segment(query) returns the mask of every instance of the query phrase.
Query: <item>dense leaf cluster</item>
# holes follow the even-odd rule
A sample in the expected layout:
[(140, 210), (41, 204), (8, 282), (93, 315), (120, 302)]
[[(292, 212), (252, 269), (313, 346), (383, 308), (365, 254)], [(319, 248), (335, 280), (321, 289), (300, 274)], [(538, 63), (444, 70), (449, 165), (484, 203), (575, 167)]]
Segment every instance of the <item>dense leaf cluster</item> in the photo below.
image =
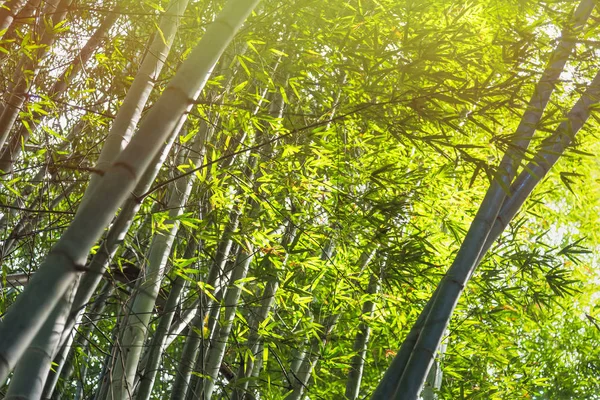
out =
[[(453, 259), (503, 155), (573, 5), (571, 1), (496, 1), (336, 0), (281, 2), (264, 0), (219, 61), (149, 189), (131, 194), (134, 202), (141, 205), (76, 326), (55, 360), (59, 378), (52, 398), (92, 398), (113, 375), (122, 332), (136, 315), (129, 311), (136, 297), (145, 296), (154, 243), (175, 233), (144, 338), (131, 399), (137, 396), (155, 336), (167, 337), (150, 398), (175, 398), (174, 387), (186, 364), (193, 370), (185, 384), (189, 396), (214, 382), (214, 398), (295, 399), (340, 399), (356, 379), (357, 357), (362, 360), (358, 398), (370, 396), (401, 343)], [(141, 64), (149, 57), (152, 40), (168, 42), (158, 24), (168, 5), (164, 2), (28, 1), (0, 39), (0, 138), (2, 142), (0, 196), (0, 314), (9, 309), (43, 259), (74, 217), (91, 176), (101, 176), (95, 163)], [(598, 159), (597, 118), (594, 114), (554, 171), (548, 175), (485, 258), (466, 289), (447, 332), (445, 354), (440, 356), (443, 378), (436, 394), (443, 399), (594, 399), (600, 388), (600, 311), (597, 293)], [(557, 127), (597, 69), (598, 11), (594, 11), (579, 40), (534, 137), (534, 149)], [(174, 42), (142, 111), (142, 120), (218, 13), (224, 2), (201, 0), (190, 4), (181, 17)], [(78, 61), (101, 24), (107, 25), (85, 61)], [(188, 361), (185, 346), (192, 336), (198, 338), (198, 357)], [(224, 344), (214, 379), (207, 368), (220, 344)], [(94, 247), (86, 265), (108, 243), (105, 239)], [(10, 125), (3, 115), (13, 106), (17, 115)], [(168, 334), (160, 330), (161, 321), (169, 312)], [(177, 196), (188, 186), (189, 197)], [(355, 346), (364, 338), (364, 351)], [(47, 12), (52, 3), (59, 11)]]

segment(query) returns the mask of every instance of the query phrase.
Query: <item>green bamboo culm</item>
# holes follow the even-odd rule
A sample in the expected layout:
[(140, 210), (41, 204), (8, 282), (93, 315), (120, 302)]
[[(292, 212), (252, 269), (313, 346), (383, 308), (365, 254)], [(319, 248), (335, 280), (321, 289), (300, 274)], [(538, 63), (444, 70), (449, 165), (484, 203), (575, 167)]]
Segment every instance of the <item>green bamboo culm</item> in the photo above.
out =
[[(415, 400), (419, 394), (454, 309), (462, 291), (482, 255), (489, 233), (501, 210), (511, 183), (527, 149), (556, 84), (575, 45), (575, 38), (585, 25), (595, 5), (593, 1), (583, 0), (579, 4), (563, 31), (562, 36), (532, 95), (527, 108), (513, 137), (513, 141), (501, 162), (494, 179), (488, 191), (452, 265), (414, 325), (397, 355), (372, 396), (372, 400), (397, 399)], [(429, 339), (424, 344), (425, 337)]]
[(89, 251), (99, 238), (119, 207), (134, 188), (138, 180), (182, 117), (187, 114), (205, 85), (215, 64), (242, 24), (259, 2), (259, 0), (236, 0), (227, 3), (217, 18), (207, 29), (205, 34), (147, 115), (133, 139), (102, 177), (90, 195), (90, 200), (79, 208), (72, 222), (35, 273), (29, 284), (8, 311), (0, 325), (0, 382), (4, 382), (22, 355), (64, 294), (81, 272)]

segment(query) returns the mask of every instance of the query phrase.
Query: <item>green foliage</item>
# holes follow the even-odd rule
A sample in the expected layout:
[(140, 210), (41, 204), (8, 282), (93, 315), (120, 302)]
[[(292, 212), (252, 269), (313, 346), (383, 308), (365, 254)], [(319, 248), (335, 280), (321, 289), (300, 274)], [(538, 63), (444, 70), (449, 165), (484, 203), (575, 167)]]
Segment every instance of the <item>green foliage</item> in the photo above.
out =
[[(359, 397), (370, 395), (455, 255), (514, 132), (562, 26), (573, 6), (571, 2), (499, 1), (336, 0), (284, 2), (264, 1), (214, 70), (150, 192), (135, 194), (143, 204), (104, 277), (116, 287), (96, 321), (85, 318), (77, 330), (90, 329), (89, 344), (75, 343), (72, 375), (63, 375), (58, 388), (65, 398), (94, 394), (115, 340), (112, 334), (125, 318), (125, 306), (144, 265), (153, 234), (166, 231), (168, 183), (194, 173), (196, 182), (183, 214), (177, 218), (180, 226), (151, 323), (154, 330), (165, 310), (161, 307), (176, 275), (187, 281), (173, 325), (194, 310), (200, 297), (219, 302), (219, 289), (235, 286), (243, 288), (214, 395), (224, 399), (243, 384), (260, 399), (287, 399), (298, 384), (292, 365), (300, 353), (316, 361), (304, 392), (312, 399), (342, 399), (353, 355), (353, 343), (362, 326), (370, 330)], [(600, 388), (600, 306), (597, 293), (599, 183), (597, 118), (594, 114), (568, 152), (537, 189), (481, 264), (460, 302), (449, 329), (439, 399), (595, 399)], [(0, 278), (0, 314), (12, 305), (22, 286), (9, 278), (32, 273), (73, 217), (111, 123), (145, 54), (148, 39), (157, 34), (157, 18), (166, 2), (119, 3), (120, 23), (111, 29), (81, 73), (72, 77), (65, 94), (53, 98), (47, 91), (111, 9), (110, 4), (87, 1), (75, 5), (64, 21), (51, 27), (57, 38), (35, 73), (22, 72), (33, 83), (12, 134), (24, 126), (28, 133), (12, 173), (3, 175), (0, 190), (2, 274)], [(585, 28), (534, 138), (534, 149), (556, 128), (596, 70), (598, 26), (595, 22)], [(199, 1), (186, 10), (172, 51), (150, 98), (155, 101), (223, 3)], [(31, 59), (42, 48), (36, 31), (45, 22), (21, 22), (0, 42), (3, 98), (7, 102), (21, 56)], [(206, 283), (220, 244), (231, 234), (234, 249), (256, 249), (248, 276), (233, 283), (226, 279), (237, 255), (232, 251), (216, 285)], [(152, 398), (168, 398), (190, 328), (182, 330), (165, 351)], [(206, 141), (201, 164), (177, 163), (177, 151), (188, 148), (203, 122), (213, 135)], [(278, 285), (266, 319), (259, 313), (275, 281)], [(247, 378), (238, 376), (250, 359), (261, 366)], [(280, 96), (285, 106), (281, 119), (269, 109)], [(370, 277), (377, 276), (382, 289), (368, 293)], [(239, 226), (227, 233), (233, 214), (239, 213)], [(362, 313), (364, 303), (375, 302), (373, 315)], [(191, 238), (197, 241), (192, 256), (185, 252)], [(255, 353), (248, 347), (252, 339), (261, 344)], [(208, 320), (200, 335), (209, 339)], [(372, 253), (372, 259), (364, 266), (360, 261)], [(201, 379), (205, 372), (195, 369), (194, 376)]]

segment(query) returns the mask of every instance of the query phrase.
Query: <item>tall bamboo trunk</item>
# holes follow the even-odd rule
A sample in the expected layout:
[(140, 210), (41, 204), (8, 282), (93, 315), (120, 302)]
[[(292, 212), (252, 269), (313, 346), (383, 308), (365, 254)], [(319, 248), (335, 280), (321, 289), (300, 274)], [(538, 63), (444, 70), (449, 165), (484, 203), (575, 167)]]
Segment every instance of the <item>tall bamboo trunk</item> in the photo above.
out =
[(436, 351), (461, 293), (476, 265), (494, 222), (497, 218), (507, 194), (505, 188), (509, 187), (531, 139), (556, 83), (573, 48), (575, 35), (581, 31), (594, 7), (594, 1), (583, 0), (575, 11), (571, 20), (563, 31), (563, 37), (554, 52), (535, 90), (514, 136), (513, 143), (505, 155), (498, 169), (496, 176), (488, 191), (452, 265), (443, 279), (427, 315), (418, 317), (423, 326), (409, 334), (412, 343), (399, 351), (397, 357), (406, 357), (406, 362), (393, 362), (384, 376), (372, 399), (416, 399), (421, 390)]
[(372, 317), (375, 310), (375, 301), (371, 298), (378, 294), (381, 287), (380, 283), (381, 277), (385, 268), (385, 259), (382, 263), (379, 274), (372, 273), (370, 277), (366, 293), (368, 299), (364, 302), (361, 315), (361, 321), (354, 341), (353, 348), (354, 355), (350, 363), (350, 369), (347, 380), (345, 395), (348, 400), (355, 400), (358, 398), (362, 379), (370, 333), (370, 327), (367, 319)]
[(65, 328), (66, 332), (70, 332), (80, 319), (86, 305), (89, 301), (100, 281), (110, 261), (123, 241), (134, 220), (134, 217), (141, 206), (141, 202), (138, 197), (149, 189), (159, 172), (162, 165), (166, 159), (176, 137), (176, 135), (171, 135), (168, 143), (164, 145), (162, 150), (155, 158), (151, 166), (146, 171), (138, 183), (132, 194), (124, 204), (119, 214), (112, 224), (105, 239), (101, 244), (99, 248), (90, 261), (82, 278), (72, 305), (70, 315)]
[[(42, 398), (47, 399), (59, 400), (61, 397), (74, 371), (76, 354), (78, 348), (80, 354), (86, 355), (89, 348), (91, 335), (93, 331), (94, 324), (100, 319), (102, 311), (104, 310), (108, 297), (113, 293), (114, 289), (112, 282), (106, 281), (90, 308), (90, 312), (87, 315), (88, 321), (82, 324), (72, 346), (69, 345), (70, 341), (68, 340), (63, 343), (60, 351), (53, 361), (56, 367), (50, 371), (48, 379), (45, 386)], [(87, 362), (82, 362), (79, 373), (79, 380), (84, 382), (87, 372)], [(72, 333), (69, 335), (72, 339), (76, 334)], [(62, 385), (57, 388), (59, 381), (62, 381)]]
[[(180, 20), (186, 9), (189, 0), (172, 0), (161, 18), (159, 24), (159, 29), (162, 34), (155, 36), (127, 93), (112, 124), (94, 169), (98, 171), (105, 171), (128, 144), (140, 119), (145, 106), (167, 58), (178, 29)], [(85, 193), (81, 203), (84, 204), (93, 192), (102, 176), (97, 174), (91, 174), (89, 186)]]
[[(54, 312), (55, 324), (45, 324), (43, 328), (38, 334), (39, 340), (34, 341), (17, 364), (11, 379), (7, 395), (6, 400), (38, 399), (41, 397), (52, 361), (54, 352), (58, 348), (64, 324), (68, 314), (68, 307), (56, 307)], [(68, 302), (69, 298), (63, 298), (62, 302)], [(70, 285), (75, 286), (76, 280)], [(73, 287), (68, 292), (73, 293)]]
[[(153, 238), (148, 253), (146, 265), (138, 279), (138, 284), (127, 315), (125, 324), (120, 328), (119, 347), (115, 348), (116, 352), (112, 374), (111, 388), (107, 399), (127, 399), (132, 397), (136, 371), (147, 332), (148, 326), (172, 248), (180, 222), (178, 218), (183, 212), (184, 207), (192, 190), (195, 175), (189, 175), (184, 179), (179, 179), (171, 184), (171, 193), (167, 206), (170, 211), (165, 226), (171, 227), (167, 230), (157, 231)], [(194, 143), (189, 153), (184, 152), (179, 164), (184, 164), (188, 155), (193, 165), (197, 165), (201, 159), (201, 155), (207, 138), (208, 128), (203, 124), (204, 130), (195, 137)]]
[[(217, 328), (216, 324), (221, 306), (212, 309), (216, 312), (209, 318), (209, 332), (211, 336), (207, 346), (200, 355), (206, 360), (206, 366), (203, 365), (201, 371), (204, 376), (196, 386), (196, 395), (201, 394), (206, 399), (211, 399), (225, 351), (226, 346), (233, 323), (238, 300), (241, 294), (242, 283), (236, 284), (237, 280), (245, 278), (252, 260), (254, 247), (248, 242), (238, 255), (226, 293), (225, 298), (226, 315), (224, 323)], [(259, 154), (252, 153), (248, 160), (244, 175), (248, 177), (255, 193), (260, 190), (260, 181), (261, 173), (257, 169)], [(280, 119), (283, 111), (283, 99), (278, 93), (272, 100), (270, 105), (269, 114), (274, 118)], [(249, 220), (255, 220), (260, 215), (261, 207), (257, 200), (250, 199), (247, 204)], [(260, 130), (256, 135), (255, 141), (259, 143), (266, 138), (266, 131)], [(268, 158), (273, 146), (269, 146), (261, 156)]]
[[(166, 348), (167, 335), (177, 307), (180, 302), (180, 294), (185, 284), (185, 279), (178, 275), (171, 286), (165, 309), (165, 313), (160, 317), (160, 321), (153, 335), (146, 361), (139, 366), (144, 368), (137, 375), (141, 375), (136, 396), (136, 400), (146, 400), (150, 398), (154, 382), (163, 352)], [(194, 257), (197, 251), (198, 243), (192, 236), (193, 232), (188, 239), (188, 244), (183, 258), (188, 259)]]
[[(279, 287), (281, 277), (280, 275), (281, 271), (277, 270), (268, 256), (266, 259), (268, 264), (265, 269), (272, 277), (265, 286), (261, 299), (261, 304), (256, 317), (251, 320), (250, 327), (251, 331), (246, 346), (251, 354), (247, 357), (244, 357), (244, 361), (240, 365), (235, 380), (232, 384), (234, 388), (232, 395), (232, 400), (242, 400), (247, 392), (251, 377), (260, 370), (260, 362), (255, 362), (256, 357), (258, 357), (261, 349), (262, 339), (258, 332), (260, 324), (267, 319), (272, 309), (277, 291)], [(290, 222), (288, 224), (281, 243), (286, 252), (282, 262), (282, 268), (286, 265), (287, 259), (291, 250), (297, 230), (295, 226)]]
[(102, 177), (89, 199), (78, 211), (73, 221), (42, 263), (29, 284), (8, 311), (0, 325), (0, 382), (4, 382), (6, 378), (62, 297), (79, 275), (90, 250), (111, 220), (118, 207), (124, 202), (164, 142), (187, 113), (204, 87), (215, 64), (237, 31), (259, 1), (255, 0), (238, 0), (227, 3), (217, 18), (217, 23), (211, 24), (197, 46), (182, 65), (157, 102), (152, 108), (129, 144)]
[[(201, 348), (201, 344), (204, 338), (204, 326), (213, 305), (213, 300), (208, 297), (203, 291), (199, 291), (199, 299), (187, 338), (183, 347), (182, 358), (176, 369), (176, 375), (170, 399), (175, 400), (184, 400), (190, 387), (195, 387), (190, 384), (192, 372), (196, 364), (199, 352), (202, 359), (204, 352)], [(225, 266), (232, 247), (232, 235), (237, 229), (239, 221), (239, 215), (238, 211), (234, 209), (230, 214), (228, 223), (222, 235), (213, 261), (208, 274), (204, 281), (205, 287), (211, 287), (216, 288), (219, 278), (226, 270)], [(214, 296), (218, 301), (220, 296), (216, 292)]]
[(185, 282), (184, 278), (178, 276), (173, 283), (165, 307), (165, 313), (161, 316), (160, 321), (150, 343), (150, 351), (139, 382), (139, 387), (137, 392), (136, 399), (141, 400), (146, 400), (150, 398), (154, 382), (164, 348), (169, 327), (176, 311), (180, 298), (180, 294)]
[(333, 330), (340, 316), (339, 313), (328, 317), (322, 324), (324, 328), (319, 338), (312, 338), (310, 348), (307, 353), (303, 358), (303, 361), (298, 370), (294, 375), (292, 379), (292, 393), (285, 399), (296, 400), (301, 400), (303, 397), (307, 388), (314, 369), (320, 357), (322, 351), (322, 347), (327, 344), (328, 337)]
[[(72, 327), (78, 319), (81, 311), (83, 311), (85, 303), (82, 303), (80, 308), (75, 309), (77, 314), (67, 312), (67, 316), (64, 322), (58, 323), (58, 318), (62, 318), (63, 312), (62, 308), (66, 307), (69, 311), (72, 310), (74, 301), (80, 293), (77, 289), (78, 283), (77, 281), (69, 292), (65, 293), (59, 307), (56, 307), (44, 324), (43, 332), (50, 331), (52, 324), (56, 324), (56, 330), (63, 331), (59, 338), (59, 343), (55, 346), (46, 348), (45, 351), (62, 362), (58, 365), (58, 369), (62, 369), (66, 358), (64, 352), (68, 351), (68, 346), (63, 346), (66, 340), (73, 337), (71, 336)], [(31, 353), (28, 358), (31, 360), (39, 359), (38, 363), (42, 363), (42, 358), (43, 352), (38, 351), (45, 346), (49, 346), (52, 344), (46, 340), (44, 333), (40, 333), (36, 337), (33, 342), (31, 347), (24, 354)], [(62, 345), (63, 354), (57, 354)], [(98, 280), (100, 278), (102, 271), (98, 272)], [(150, 169), (147, 173), (152, 174), (154, 170)], [(93, 291), (90, 287), (90, 298)], [(93, 272), (89, 271), (88, 275)], [(81, 301), (81, 296), (78, 300)]]
[(248, 244), (247, 248), (241, 249), (238, 255), (224, 300), (225, 314), (222, 324), (218, 331), (219, 333), (215, 341), (211, 341), (211, 345), (207, 360), (207, 364), (205, 368), (206, 376), (201, 380), (202, 384), (197, 393), (207, 400), (211, 399), (213, 394), (228, 340), (232, 327), (242, 289), (243, 283), (239, 281), (245, 278), (248, 272), (250, 264), (252, 260), (254, 250), (252, 245)]
[[(441, 345), (437, 356), (429, 372), (423, 389), (422, 396), (422, 400), (437, 400), (439, 391), (441, 389), (442, 383), (443, 371), (441, 367), (441, 361), (443, 360), (447, 345), (447, 341), (443, 341)], [(446, 331), (446, 335), (449, 333)]]
[[(205, 307), (199, 307), (202, 303), (197, 300), (188, 306), (186, 311), (177, 322), (167, 327), (162, 344), (161, 352), (168, 348), (174, 339), (190, 324), (192, 328), (189, 331), (185, 345), (182, 359), (177, 369), (175, 381), (171, 395), (175, 398), (184, 397), (189, 386), (190, 375), (192, 371), (201, 340), (200, 332), (202, 332), (204, 321), (200, 315), (204, 315)], [(220, 241), (219, 251), (217, 251), (215, 270), (222, 268), (222, 263), (227, 260), (229, 253), (227, 246), (231, 247), (229, 230), (234, 228), (228, 227), (224, 236), (229, 239)], [(151, 348), (147, 355), (148, 360), (143, 360), (143, 365), (153, 365), (152, 357), (157, 355), (153, 345)], [(147, 388), (142, 387), (136, 397), (144, 397)], [(143, 387), (146, 373), (144, 371), (141, 383)], [(208, 206), (206, 201), (202, 201), (201, 206)], [(218, 300), (222, 291), (216, 294)], [(218, 121), (218, 115), (214, 117)], [(231, 82), (225, 86), (229, 87)], [(149, 368), (143, 367), (145, 371)]]

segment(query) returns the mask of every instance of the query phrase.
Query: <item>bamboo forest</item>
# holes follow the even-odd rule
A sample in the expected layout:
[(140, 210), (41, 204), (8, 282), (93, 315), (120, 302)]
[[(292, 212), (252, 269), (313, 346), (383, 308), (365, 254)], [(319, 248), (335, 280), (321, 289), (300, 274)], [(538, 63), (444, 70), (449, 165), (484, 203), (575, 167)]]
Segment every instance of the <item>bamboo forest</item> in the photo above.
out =
[(412, 400), (471, 399), (600, 400), (600, 0), (140, 0), (0, 0), (0, 399), (160, 400)]

